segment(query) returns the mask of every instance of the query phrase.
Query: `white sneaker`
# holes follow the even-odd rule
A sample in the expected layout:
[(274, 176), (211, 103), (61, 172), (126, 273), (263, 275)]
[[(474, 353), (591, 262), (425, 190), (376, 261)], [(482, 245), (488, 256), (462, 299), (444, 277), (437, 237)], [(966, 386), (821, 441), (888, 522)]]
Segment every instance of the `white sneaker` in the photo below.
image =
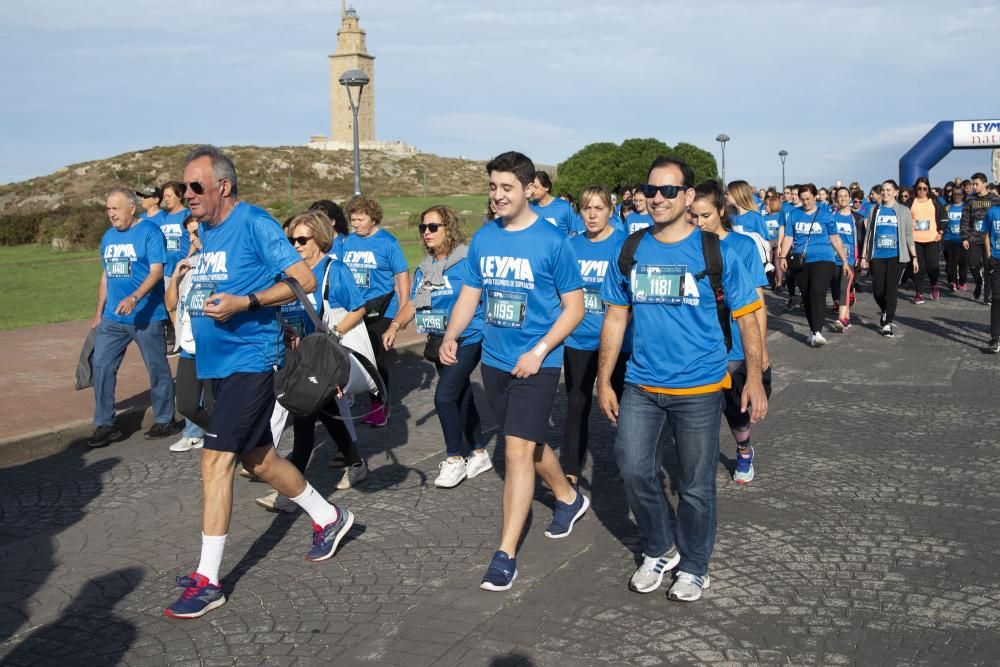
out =
[(255, 500), (256, 504), (265, 509), (273, 511), (277, 511), (289, 513), (293, 513), (298, 509), (298, 505), (285, 496), (275, 491)]
[(811, 338), (810, 343), (813, 347), (821, 347), (827, 344), (827, 341), (823, 335), (819, 332), (814, 332)]
[(629, 588), (635, 592), (648, 593), (656, 590), (661, 584), (665, 573), (678, 565), (680, 561), (680, 556), (677, 547), (673, 547), (662, 556), (655, 558), (643, 554), (643, 561), (630, 579)]
[(198, 438), (185, 436), (170, 446), (169, 449), (172, 452), (185, 452), (194, 449), (203, 448), (203, 438)]
[(436, 487), (443, 488), (453, 488), (463, 481), (467, 476), (467, 468), (466, 459), (449, 457), (439, 464), (440, 472), (434, 483)]
[(493, 465), (489, 455), (485, 450), (477, 450), (467, 459), (466, 468), (466, 477), (470, 479), (493, 468)]
[(670, 599), (681, 601), (695, 601), (700, 599), (703, 590), (708, 589), (710, 585), (710, 578), (707, 574), (701, 577), (685, 572), (679, 572), (673, 584), (667, 593)]

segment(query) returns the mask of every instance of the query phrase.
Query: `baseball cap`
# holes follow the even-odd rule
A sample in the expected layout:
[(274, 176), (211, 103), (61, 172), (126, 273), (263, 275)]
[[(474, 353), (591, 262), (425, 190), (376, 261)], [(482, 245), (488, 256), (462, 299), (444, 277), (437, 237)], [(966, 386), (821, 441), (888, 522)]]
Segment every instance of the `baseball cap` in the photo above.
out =
[(158, 187), (154, 186), (146, 186), (136, 190), (136, 195), (140, 197), (153, 197), (158, 199), (162, 198), (162, 189)]

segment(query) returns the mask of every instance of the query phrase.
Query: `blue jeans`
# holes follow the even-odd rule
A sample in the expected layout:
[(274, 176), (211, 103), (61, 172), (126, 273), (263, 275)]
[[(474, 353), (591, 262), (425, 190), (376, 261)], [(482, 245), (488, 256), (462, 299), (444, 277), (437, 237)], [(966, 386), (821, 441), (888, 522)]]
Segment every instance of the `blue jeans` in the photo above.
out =
[(484, 447), (479, 414), (475, 405), (470, 377), (481, 357), (481, 345), (477, 343), (459, 347), (457, 355), (458, 360), (456, 364), (451, 366), (436, 364), (439, 376), (434, 398), (435, 407), (441, 424), (448, 456), (463, 456), (463, 439), (469, 450)]
[(134, 340), (138, 345), (150, 378), (151, 403), (157, 423), (170, 423), (174, 418), (174, 389), (170, 368), (167, 361), (164, 322), (158, 321), (137, 325), (122, 324), (108, 319), (103, 319), (98, 326), (93, 357), (93, 383), (95, 398), (94, 427), (109, 426), (115, 422), (115, 394), (117, 374), (129, 343)]
[(679, 570), (699, 576), (708, 574), (708, 564), (713, 550), (716, 530), (716, 470), (718, 463), (722, 400), (720, 392), (687, 396), (681, 396), (649, 393), (632, 384), (626, 384), (620, 405), (615, 446), (616, 459), (624, 482), (627, 502), (646, 541), (644, 554), (657, 558), (670, 550), (674, 543), (670, 523), (670, 512), (659, 477), (663, 461), (662, 436), (666, 428), (673, 436), (677, 449), (678, 472), (675, 486), (678, 496), (676, 543), (681, 556)]

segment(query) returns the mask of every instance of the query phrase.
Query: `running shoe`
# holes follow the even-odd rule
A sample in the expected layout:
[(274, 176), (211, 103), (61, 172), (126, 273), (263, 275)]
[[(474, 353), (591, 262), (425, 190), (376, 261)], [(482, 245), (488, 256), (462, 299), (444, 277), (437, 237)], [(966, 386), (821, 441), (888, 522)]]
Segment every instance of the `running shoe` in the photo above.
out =
[(881, 330), (881, 334), (885, 337), (890, 338), (894, 337), (894, 333), (891, 324), (884, 324)]
[(556, 500), (554, 513), (551, 523), (543, 535), (553, 539), (560, 539), (569, 536), (574, 524), (586, 512), (590, 505), (589, 498), (577, 490), (574, 502), (567, 504)]
[(912, 302), (916, 305), (924, 304), (925, 303), (925, 299), (924, 298), (920, 293), (916, 293), (914, 297), (913, 298)]
[(480, 588), (484, 590), (497, 592), (502, 591), (509, 590), (517, 577), (516, 558), (510, 558), (504, 551), (497, 551), (493, 556), (481, 583)]
[(144, 433), (144, 438), (148, 440), (161, 439), (175, 435), (184, 429), (184, 422), (179, 420), (171, 420), (170, 422), (164, 423), (154, 423), (152, 427)]
[(226, 599), (220, 586), (209, 583), (208, 578), (196, 572), (192, 572), (189, 576), (176, 577), (177, 586), (185, 588), (179, 599), (164, 611), (165, 616), (181, 619), (197, 618), (212, 610), (225, 604)]
[(844, 321), (840, 319), (835, 319), (832, 325), (837, 332), (843, 333), (845, 329)]
[(675, 546), (659, 557), (651, 557), (643, 554), (643, 561), (629, 580), (629, 589), (639, 593), (649, 593), (659, 588), (666, 572), (672, 570), (680, 561), (680, 554)]
[(810, 340), (810, 344), (814, 347), (821, 347), (827, 344), (827, 341), (823, 335), (819, 332), (814, 332)]
[(887, 321), (887, 317), (885, 312), (881, 312), (880, 314), (879, 321), (879, 326), (884, 329), (886, 325)]
[(755, 473), (752, 463), (754, 454), (754, 449), (751, 445), (749, 449), (749, 456), (743, 456), (737, 449), (736, 463), (733, 478), (736, 483), (741, 484), (746, 484), (750, 482), (754, 479)]
[(439, 473), (434, 483), (437, 488), (453, 488), (463, 481), (467, 476), (467, 464), (466, 459), (460, 458), (449, 457), (439, 464)]
[(203, 447), (203, 438), (197, 437), (192, 437), (184, 436), (169, 447), (169, 451), (174, 452), (185, 452)]
[(954, 282), (950, 282), (949, 284), (949, 288), (951, 292), (954, 292), (958, 290), (958, 284)]
[(347, 535), (354, 523), (354, 514), (348, 510), (339, 507), (339, 517), (336, 521), (323, 527), (313, 523), (313, 545), (306, 557), (307, 561), (316, 562), (325, 560), (333, 556), (341, 540)]
[(382, 427), (387, 426), (389, 417), (389, 409), (387, 405), (373, 399), (371, 407), (371, 412), (361, 419), (362, 422), (374, 427)]
[(995, 338), (991, 338), (986, 349), (987, 352), (993, 354), (1000, 352), (1000, 340)]
[(958, 289), (961, 291), (967, 291), (968, 289), (967, 284), (965, 283), (961, 283), (960, 285), (959, 283)]
[(104, 425), (96, 427), (92, 435), (87, 442), (87, 446), (91, 448), (97, 448), (104, 447), (121, 438), (122, 433), (116, 424)]
[(473, 454), (467, 459), (466, 468), (466, 478), (471, 479), (493, 468), (493, 464), (486, 450), (483, 449), (479, 450), (474, 450)]
[(703, 577), (684, 572), (679, 572), (667, 595), (671, 599), (681, 601), (695, 601), (700, 599), (703, 590), (708, 589), (710, 585), (710, 578), (707, 574)]
[(298, 505), (287, 497), (276, 491), (274, 491), (264, 496), (255, 499), (255, 503), (266, 510), (278, 512), (293, 513), (299, 509)]
[(940, 291), (939, 287), (935, 285), (936, 286), (932, 286), (930, 296), (931, 300), (938, 300), (940, 296)]
[(365, 462), (361, 461), (346, 468), (345, 473), (336, 486), (336, 490), (344, 490), (353, 488), (367, 477), (369, 469)]

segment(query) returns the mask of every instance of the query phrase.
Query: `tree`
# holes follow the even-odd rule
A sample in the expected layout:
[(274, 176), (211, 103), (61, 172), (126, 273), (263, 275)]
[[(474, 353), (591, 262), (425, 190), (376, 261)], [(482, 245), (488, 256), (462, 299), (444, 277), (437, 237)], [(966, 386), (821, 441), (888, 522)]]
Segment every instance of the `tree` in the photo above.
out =
[(615, 143), (593, 143), (580, 150), (558, 166), (557, 179), (554, 185), (555, 194), (562, 192), (571, 192), (576, 198), (584, 188), (596, 183), (604, 184), (612, 188), (618, 183), (615, 167), (616, 154), (619, 148)]
[(696, 184), (709, 180), (718, 180), (719, 176), (716, 159), (713, 154), (689, 143), (681, 142), (673, 148), (674, 156), (686, 162), (693, 170)]

